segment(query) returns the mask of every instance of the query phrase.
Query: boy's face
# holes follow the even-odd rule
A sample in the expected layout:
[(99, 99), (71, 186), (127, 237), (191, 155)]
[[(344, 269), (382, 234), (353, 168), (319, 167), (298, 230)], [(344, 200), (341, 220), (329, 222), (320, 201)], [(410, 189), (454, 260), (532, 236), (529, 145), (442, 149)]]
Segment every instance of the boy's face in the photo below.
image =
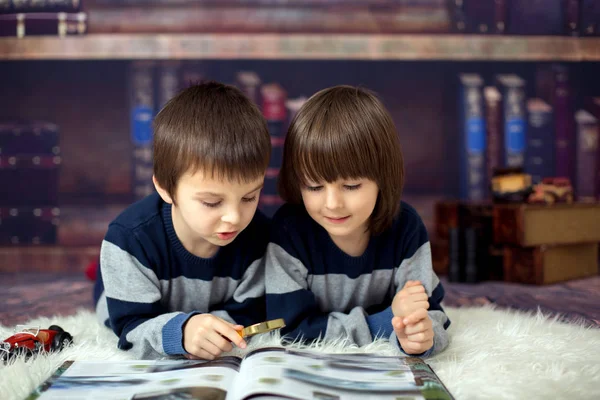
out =
[[(208, 255), (212, 255), (210, 249), (214, 250), (216, 246), (224, 246), (232, 242), (242, 230), (246, 228), (254, 216), (257, 206), (260, 193), (263, 186), (264, 176), (260, 176), (248, 183), (243, 183), (218, 180), (199, 171), (192, 174), (188, 172), (181, 177), (178, 183), (175, 195), (176, 203), (172, 208), (173, 220), (177, 235), (187, 249), (198, 256), (208, 256), (201, 249), (208, 249)], [(156, 184), (160, 195), (167, 202), (173, 204), (171, 197)]]
[(377, 185), (374, 181), (367, 179), (358, 179), (354, 180), (339, 180), (332, 183), (322, 182), (311, 182), (306, 186), (302, 186), (301, 193), (305, 207), (309, 215), (328, 232), (331, 237), (343, 239), (365, 234), (372, 213), (375, 207), (379, 190)]

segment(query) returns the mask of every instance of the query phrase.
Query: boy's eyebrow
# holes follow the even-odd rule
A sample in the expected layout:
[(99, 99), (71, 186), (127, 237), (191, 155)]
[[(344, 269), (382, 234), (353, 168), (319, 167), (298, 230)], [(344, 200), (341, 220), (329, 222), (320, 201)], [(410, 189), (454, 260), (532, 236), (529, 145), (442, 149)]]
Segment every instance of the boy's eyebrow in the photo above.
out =
[[(217, 197), (221, 197), (225, 196), (221, 193), (211, 192), (196, 192), (195, 195), (207, 195)], [(260, 189), (264, 186), (264, 183), (262, 183), (256, 187), (246, 194), (246, 195), (256, 191)]]

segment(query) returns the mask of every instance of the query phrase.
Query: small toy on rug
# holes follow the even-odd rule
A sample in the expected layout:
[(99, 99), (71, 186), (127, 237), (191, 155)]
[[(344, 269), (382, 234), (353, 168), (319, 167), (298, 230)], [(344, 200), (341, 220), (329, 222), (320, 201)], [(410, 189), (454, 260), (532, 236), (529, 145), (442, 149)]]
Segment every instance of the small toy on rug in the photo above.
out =
[(37, 352), (42, 352), (59, 351), (66, 347), (71, 345), (73, 341), (72, 335), (64, 330), (58, 325), (51, 325), (48, 329), (32, 328), (23, 328), (0, 343), (0, 360), (6, 362), (20, 355), (25, 355), (26, 358), (31, 356)]

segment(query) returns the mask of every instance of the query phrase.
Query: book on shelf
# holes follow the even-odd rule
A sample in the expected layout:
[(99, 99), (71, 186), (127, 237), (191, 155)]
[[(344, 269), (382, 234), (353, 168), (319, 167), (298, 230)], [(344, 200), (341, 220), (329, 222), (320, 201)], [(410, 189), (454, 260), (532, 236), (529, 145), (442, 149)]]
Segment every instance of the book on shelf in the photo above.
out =
[(576, 203), (569, 204), (555, 204), (551, 206), (532, 204), (517, 204), (495, 205), (493, 210), (494, 214), (494, 241), (498, 244), (502, 244), (526, 247), (549, 245), (560, 245), (584, 243), (600, 243), (600, 203)]
[(598, 275), (598, 243), (583, 243), (576, 244), (549, 246), (522, 247), (504, 246), (504, 280), (508, 282), (534, 284), (539, 285), (548, 284)]
[(142, 5), (105, 7), (90, 9), (89, 33), (249, 33), (253, 32), (304, 33), (448, 33), (450, 29), (450, 20), (447, 7), (439, 1), (440, 5), (412, 6), (389, 5), (376, 8), (363, 5), (344, 6), (328, 5), (313, 7), (295, 5), (283, 7), (274, 5), (261, 7), (246, 4), (238, 5), (192, 5), (188, 4), (177, 7), (159, 4), (150, 7)]
[(0, 14), (21, 13), (32, 13), (55, 12), (74, 12), (79, 11), (81, 4), (81, 0), (0, 0)]
[(322, 399), (361, 399), (366, 397), (384, 399), (454, 399), (450, 393), (430, 366), (420, 358), (413, 357), (383, 356), (361, 353), (332, 354), (309, 351), (270, 347), (255, 350), (242, 357), (224, 356), (213, 361), (174, 360), (88, 361), (67, 361), (45, 382), (40, 385), (28, 398), (44, 400), (84, 397), (89, 399), (94, 397), (132, 399), (198, 398), (233, 400), (255, 398)]
[(576, 156), (576, 172), (575, 191), (577, 200), (587, 202), (595, 202), (598, 190), (596, 186), (598, 170), (600, 166), (600, 155), (599, 151), (600, 133), (600, 127), (598, 118), (586, 110), (578, 110), (575, 115), (577, 129)]
[(52, 35), (61, 37), (73, 35), (83, 35), (87, 33), (88, 25), (88, 16), (86, 12), (69, 13), (63, 12), (38, 12), (34, 13), (20, 13), (4, 14), (0, 13), (0, 37), (15, 37), (20, 38), (30, 36)]
[(460, 168), (460, 191), (462, 199), (467, 200), (479, 201), (484, 199), (486, 194), (486, 167), (485, 163), (486, 141), (486, 133), (483, 94), (483, 78), (477, 74), (459, 74), (460, 83), (458, 107), (459, 111), (459, 146)]
[(527, 120), (528, 122), (526, 139), (524, 171), (532, 176), (532, 182), (537, 183), (541, 182), (543, 178), (555, 176), (555, 146), (554, 115), (552, 106), (539, 98), (532, 98), (527, 100)]
[(526, 133), (527, 124), (526, 113), (526, 105), (525, 80), (514, 74), (501, 74), (496, 77), (502, 96), (503, 109), (502, 113), (504, 128), (504, 166), (509, 167), (523, 167), (525, 159)]

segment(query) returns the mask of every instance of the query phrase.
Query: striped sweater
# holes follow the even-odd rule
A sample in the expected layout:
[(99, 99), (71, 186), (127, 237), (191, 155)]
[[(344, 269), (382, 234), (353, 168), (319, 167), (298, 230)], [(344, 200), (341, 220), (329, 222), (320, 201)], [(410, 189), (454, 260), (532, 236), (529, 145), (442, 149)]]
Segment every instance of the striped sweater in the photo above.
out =
[(265, 319), (264, 268), (263, 257), (268, 240), (269, 220), (258, 211), (249, 225), (231, 244), (220, 248), (214, 256), (206, 259), (195, 256), (186, 250), (175, 233), (171, 215), (171, 205), (165, 202), (155, 193), (129, 207), (110, 224), (101, 249), (99, 272), (94, 292), (97, 315), (100, 321), (110, 327), (119, 338), (118, 345), (120, 349), (133, 351), (137, 358), (145, 359), (186, 354), (183, 344), (183, 326), (190, 317), (199, 313), (211, 313), (228, 321), (247, 326)]
[(391, 303), (394, 296), (408, 280), (420, 280), (429, 296), (429, 313), (434, 329), (434, 346), (421, 356), (428, 356), (442, 351), (448, 344), (447, 328), (451, 324), (440, 304), (444, 296), (444, 289), (432, 269), (431, 252), (426, 229), (414, 208), (403, 202), (399, 216), (395, 220), (392, 227), (382, 234), (371, 238), (364, 253), (357, 257), (349, 256), (337, 247), (324, 229), (309, 216), (303, 206), (285, 204), (280, 208), (273, 218), (271, 239), (266, 252), (266, 283), (267, 319), (284, 318), (287, 326), (282, 332), (292, 338), (302, 338), (308, 340), (319, 338), (330, 339), (344, 337), (359, 345), (367, 344), (377, 336), (389, 337), (391, 343), (400, 350), (400, 346), (391, 324)]

